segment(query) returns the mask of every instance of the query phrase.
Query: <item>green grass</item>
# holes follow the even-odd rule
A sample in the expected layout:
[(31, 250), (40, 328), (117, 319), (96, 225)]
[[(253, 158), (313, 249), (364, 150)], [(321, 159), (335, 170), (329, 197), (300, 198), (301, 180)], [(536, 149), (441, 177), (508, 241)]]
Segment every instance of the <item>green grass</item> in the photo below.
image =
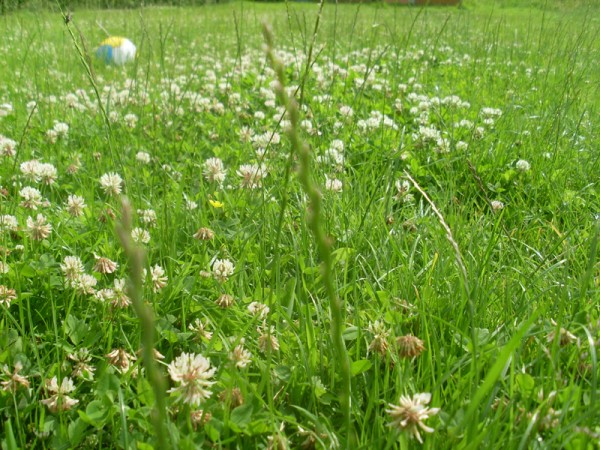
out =
[[(324, 448), (407, 449), (421, 445), (408, 432), (390, 427), (389, 405), (399, 405), (400, 396), (431, 393), (430, 408), (441, 408), (424, 422), (435, 431), (422, 434), (424, 448), (545, 448), (592, 449), (600, 445), (597, 348), (600, 338), (598, 238), (599, 232), (600, 23), (593, 6), (550, 3), (544, 13), (504, 3), (421, 9), (379, 5), (326, 5), (313, 39), (319, 5), (234, 3), (201, 8), (77, 11), (68, 27), (58, 12), (21, 12), (1, 17), (0, 104), (10, 103), (12, 111), (0, 119), (0, 135), (17, 142), (14, 154), (0, 157), (1, 216), (14, 216), (19, 226), (0, 231), (3, 262), (10, 268), (0, 278), (0, 368), (0, 440), (3, 448)], [(135, 257), (145, 256), (143, 268), (163, 267), (166, 286), (130, 284), (126, 294), (140, 303), (123, 308), (72, 287), (61, 267), (67, 256), (77, 256), (97, 282), (94, 290), (114, 288), (114, 280), (140, 276)], [(215, 370), (209, 396), (194, 406), (184, 402), (168, 369), (183, 352), (205, 356)], [(270, 22), (285, 84), (300, 104), (300, 121), (288, 139), (276, 93), (277, 63), (266, 60), (261, 23)], [(123, 249), (122, 199), (104, 193), (99, 180), (106, 173), (118, 173), (133, 213), (132, 225), (151, 233), (142, 253)], [(128, 36), (138, 47), (138, 58), (122, 68), (106, 66), (94, 57), (94, 49), (105, 36), (102, 26), (115, 35)], [(116, 348), (135, 356), (152, 330), (163, 360), (157, 361), (167, 392), (140, 354), (125, 367), (109, 356)], [(59, 400), (57, 413), (41, 401), (52, 397), (51, 378), (73, 380), (72, 406)], [(33, 160), (54, 165), (58, 174), (53, 184), (28, 179), (21, 164)], [(236, 172), (243, 164), (265, 164), (267, 176), (252, 190)], [(228, 173), (222, 185), (203, 176), (205, 160), (220, 157)], [(38, 241), (27, 228), (27, 219), (43, 213), (53, 231)], [(422, 339), (425, 352), (406, 358), (396, 338), (409, 335)], [(22, 188), (36, 187), (47, 202), (33, 210), (23, 204)], [(93, 373), (81, 374), (71, 354), (87, 348)], [(252, 354), (245, 368), (236, 367), (229, 355), (240, 343)], [(215, 260), (231, 260), (234, 273), (220, 281), (213, 276)], [(69, 195), (84, 198), (83, 215), (74, 218), (66, 208)], [(95, 255), (119, 263), (115, 273), (97, 273)], [(68, 134), (52, 142), (47, 133), (58, 122), (69, 124)], [(8, 384), (16, 364), (28, 381), (11, 391)], [(350, 359), (350, 409), (344, 389), (344, 353)], [(320, 190), (321, 214), (313, 220), (316, 197), (306, 194), (312, 184)], [(213, 230), (213, 240), (193, 238), (201, 226)], [(330, 282), (343, 309), (337, 312), (326, 289)], [(249, 311), (253, 301), (269, 307), (265, 316)], [(245, 128), (266, 138), (246, 141), (240, 137)], [(145, 307), (153, 312), (154, 326), (140, 319)], [(200, 319), (212, 336), (189, 329)], [(342, 182), (341, 193), (326, 188), (333, 178)], [(144, 221), (143, 209), (155, 211), (156, 223)], [(216, 303), (225, 293), (234, 299), (227, 308)], [(125, 115), (135, 114), (135, 127), (126, 126)], [(163, 413), (162, 434), (153, 417)], [(165, 396), (166, 407), (155, 400), (157, 391)], [(149, 154), (148, 163), (138, 160), (139, 151)], [(407, 193), (397, 190), (411, 176)], [(309, 147), (310, 169), (301, 147)], [(344, 116), (342, 106), (352, 108), (353, 116)]]

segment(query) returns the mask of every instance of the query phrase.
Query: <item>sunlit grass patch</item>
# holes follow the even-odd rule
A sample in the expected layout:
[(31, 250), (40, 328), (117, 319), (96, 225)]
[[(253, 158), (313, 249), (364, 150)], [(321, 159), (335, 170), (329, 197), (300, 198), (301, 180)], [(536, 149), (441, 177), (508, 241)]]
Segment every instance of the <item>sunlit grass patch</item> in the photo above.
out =
[[(600, 338), (597, 247), (600, 208), (598, 194), (598, 24), (579, 10), (538, 16), (484, 9), (416, 9), (377, 5), (326, 5), (313, 39), (318, 6), (237, 3), (206, 8), (154, 8), (126, 11), (76, 11), (68, 26), (60, 15), (21, 13), (1, 18), (8, 32), (0, 47), (0, 324), (0, 437), (7, 447), (143, 448), (160, 445), (153, 419), (158, 391), (164, 393), (164, 442), (174, 447), (277, 448), (410, 448), (421, 444), (434, 448), (591, 448), (599, 442), (596, 347)], [(133, 62), (118, 68), (95, 58), (94, 49), (106, 36), (105, 31), (132, 39), (139, 51)], [(345, 409), (340, 345), (349, 357), (350, 405)], [(273, 60), (266, 58), (261, 28), (265, 20), (273, 25)], [(150, 329), (156, 339), (144, 362), (142, 334)], [(330, 280), (342, 308), (337, 316), (325, 289)], [(289, 116), (281, 99), (298, 102), (298, 121)], [(324, 248), (330, 253), (331, 279), (323, 270)], [(157, 367), (168, 385), (156, 381), (148, 367)], [(312, 223), (315, 200), (321, 203), (317, 224)], [(325, 231), (322, 241), (313, 239), (316, 226)]]

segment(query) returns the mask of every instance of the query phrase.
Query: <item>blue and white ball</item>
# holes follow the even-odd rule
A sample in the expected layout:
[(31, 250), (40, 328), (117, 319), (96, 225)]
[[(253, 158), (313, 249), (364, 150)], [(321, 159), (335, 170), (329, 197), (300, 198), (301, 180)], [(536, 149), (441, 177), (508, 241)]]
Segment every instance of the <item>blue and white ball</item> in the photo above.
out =
[(123, 65), (128, 62), (134, 60), (136, 55), (136, 47), (129, 39), (121, 37), (116, 37), (112, 36), (102, 41), (96, 52), (97, 56), (107, 64), (113, 64), (119, 66)]

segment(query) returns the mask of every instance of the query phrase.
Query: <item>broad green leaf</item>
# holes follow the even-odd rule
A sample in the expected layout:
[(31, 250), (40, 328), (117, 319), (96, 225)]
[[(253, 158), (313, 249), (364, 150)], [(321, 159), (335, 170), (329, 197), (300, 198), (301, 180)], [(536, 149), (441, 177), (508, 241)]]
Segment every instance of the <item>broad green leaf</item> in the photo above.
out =
[(352, 362), (351, 367), (351, 372), (352, 376), (355, 376), (365, 372), (369, 370), (372, 366), (372, 362), (369, 360), (360, 360)]
[(352, 341), (357, 339), (359, 331), (358, 327), (349, 327), (344, 330), (343, 335), (343, 339), (346, 341)]
[(230, 417), (230, 421), (236, 425), (241, 429), (250, 423), (252, 417), (253, 409), (252, 404), (244, 404), (239, 406), (232, 411)]
[(68, 429), (68, 435), (70, 443), (73, 447), (77, 446), (86, 436), (85, 431), (88, 427), (88, 424), (79, 418), (69, 424)]
[(532, 394), (535, 386), (535, 381), (531, 375), (524, 373), (518, 373), (515, 378), (518, 389), (525, 398), (529, 398)]

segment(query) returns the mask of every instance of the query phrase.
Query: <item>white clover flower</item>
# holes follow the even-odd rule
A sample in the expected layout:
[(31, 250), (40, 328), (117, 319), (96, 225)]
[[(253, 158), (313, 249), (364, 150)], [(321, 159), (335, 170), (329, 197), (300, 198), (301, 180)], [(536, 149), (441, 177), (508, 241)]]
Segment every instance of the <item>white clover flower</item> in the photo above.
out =
[(20, 164), (20, 170), (24, 177), (29, 180), (36, 183), (40, 181), (40, 165), (39, 161), (35, 160), (30, 160), (24, 162)]
[(441, 103), (448, 106), (452, 106), (457, 107), (461, 105), (462, 101), (459, 97), (455, 95), (451, 95), (451, 96), (444, 97), (441, 101)]
[(58, 134), (55, 130), (51, 129), (46, 131), (46, 136), (49, 142), (53, 144), (57, 142), (58, 138)]
[(64, 262), (59, 265), (64, 274), (67, 280), (74, 280), (84, 273), (84, 267), (82, 262), (80, 258), (76, 256), (66, 256), (63, 261)]
[(468, 143), (463, 141), (458, 141), (456, 144), (456, 150), (463, 151), (467, 150), (468, 148)]
[(97, 284), (97, 279), (93, 276), (85, 273), (80, 275), (76, 278), (70, 280), (70, 284), (73, 289), (78, 293), (82, 295), (88, 295), (86, 294), (95, 295), (95, 289), (94, 289)]
[(251, 352), (244, 348), (244, 339), (242, 338), (237, 346), (233, 350), (229, 355), (229, 359), (234, 363), (236, 367), (242, 369), (246, 367), (251, 364), (252, 360), (252, 356)]
[(94, 295), (95, 298), (103, 303), (111, 302), (113, 301), (115, 297), (115, 293), (113, 289), (109, 288), (105, 288), (97, 291)]
[(71, 108), (75, 108), (78, 103), (78, 96), (72, 93), (68, 93), (65, 97), (64, 99), (67, 107)]
[(166, 286), (168, 279), (163, 268), (158, 265), (156, 265), (150, 269), (150, 273), (152, 284), (152, 289), (155, 293), (159, 291)]
[(282, 119), (280, 123), (281, 129), (286, 132), (290, 132), (291, 130), (291, 121), (286, 119)]
[(114, 298), (111, 303), (113, 307), (121, 308), (125, 308), (131, 304), (131, 300), (126, 293), (126, 279), (115, 279), (113, 283), (114, 285), (113, 292), (114, 290)]
[(327, 160), (333, 165), (335, 170), (340, 172), (343, 170), (344, 162), (345, 158), (343, 152), (334, 148), (329, 148), (325, 153), (325, 158), (318, 158), (318, 160)]
[(56, 122), (53, 128), (53, 129), (59, 137), (63, 137), (63, 138), (68, 136), (69, 129), (69, 125), (65, 123), (61, 122)]
[(493, 200), (492, 202), (491, 200), (491, 206), (494, 211), (497, 211), (503, 209), (505, 205), (504, 204), (503, 202), (497, 200)]
[(354, 111), (351, 107), (346, 105), (341, 105), (339, 111), (340, 113), (343, 117), (350, 118), (354, 115)]
[(525, 160), (521, 159), (516, 162), (515, 166), (517, 169), (518, 170), (522, 172), (526, 172), (530, 170), (531, 166), (529, 162)]
[(272, 132), (268, 131), (264, 133), (252, 136), (251, 140), (255, 148), (265, 148), (271, 145), (275, 145), (280, 143), (281, 137), (277, 132)]
[(150, 242), (151, 236), (150, 238), (150, 234), (148, 231), (138, 227), (135, 227), (131, 232), (131, 236), (133, 241), (138, 244), (147, 244)]
[(30, 217), (26, 220), (27, 231), (30, 236), (32, 240), (42, 240), (47, 238), (51, 233), (52, 229), (52, 225), (48, 223), (46, 219), (42, 214), (38, 214), (35, 220)]
[(267, 176), (267, 172), (266, 167), (264, 164), (259, 165), (255, 164), (246, 164), (240, 166), (236, 173), (242, 178), (241, 185), (246, 188), (253, 189), (262, 187), (262, 180)]
[(474, 130), (474, 137), (478, 139), (482, 139), (485, 134), (485, 129), (482, 127), (476, 127)]
[(436, 143), (442, 138), (441, 133), (439, 130), (432, 126), (428, 127), (429, 126), (420, 126), (418, 133), (413, 133), (413, 138), (415, 141), (419, 141), (424, 144), (431, 143)]
[(199, 318), (195, 319), (195, 320), (193, 324), (189, 324), (188, 326), (189, 330), (193, 331), (199, 335), (197, 336), (199, 336), (206, 339), (206, 340), (210, 340), (212, 338), (213, 334), (212, 332), (208, 331), (208, 324), (203, 323)]
[(127, 127), (131, 128), (135, 128), (137, 124), (138, 120), (138, 116), (132, 113), (130, 113), (125, 115), (123, 119)]
[(338, 193), (342, 192), (343, 188), (343, 182), (335, 177), (330, 179), (331, 178), (326, 177), (325, 188), (333, 192)]
[(15, 290), (7, 287), (3, 285), (0, 285), (0, 305), (4, 305), (8, 308), (9, 307), (11, 302), (17, 298), (17, 295)]
[(118, 174), (114, 173), (105, 173), (100, 179), (100, 184), (106, 195), (117, 195), (121, 193), (123, 180)]
[(500, 117), (502, 114), (502, 110), (488, 107), (485, 107), (481, 109), (481, 113), (483, 116), (490, 117)]
[(311, 121), (309, 120), (302, 120), (300, 123), (301, 128), (303, 128), (306, 132), (310, 134), (313, 133), (313, 125)]
[(38, 206), (42, 205), (42, 198), (41, 193), (38, 189), (28, 186), (21, 189), (19, 193), (20, 197), (24, 199), (23, 200), (20, 205), (26, 208), (34, 210), (37, 210)]
[(12, 157), (16, 154), (16, 150), (17, 142), (2, 135), (0, 135), (0, 156), (8, 157)]
[(226, 259), (217, 259), (213, 264), (212, 268), (213, 274), (216, 279), (221, 282), (225, 282), (234, 272), (234, 265), (230, 260)]
[(42, 404), (46, 405), (51, 412), (67, 411), (77, 404), (80, 401), (72, 398), (67, 395), (75, 390), (74, 384), (71, 378), (65, 377), (59, 386), (55, 375), (51, 380), (46, 380), (45, 384), (45, 388), (48, 393), (53, 394), (48, 398), (40, 401)]
[(395, 184), (396, 192), (394, 199), (400, 202), (405, 203), (410, 203), (414, 200), (414, 196), (409, 192), (412, 184), (407, 180), (396, 180)]
[(86, 206), (84, 198), (80, 196), (74, 195), (69, 195), (67, 199), (67, 204), (66, 209), (69, 214), (74, 217), (78, 217), (83, 215), (83, 210)]
[(198, 206), (199, 206), (197, 202), (191, 200), (187, 200), (186, 203), (186, 209), (190, 210), (194, 210), (198, 208)]
[(429, 408), (425, 406), (431, 401), (431, 393), (421, 393), (415, 394), (412, 398), (404, 395), (400, 397), (399, 405), (390, 404), (386, 411), (392, 420), (388, 425), (403, 431), (407, 431), (422, 444), (423, 442), (420, 432), (421, 430), (427, 433), (433, 433), (434, 429), (425, 425), (424, 421), (434, 415), (438, 414), (441, 408)]
[(137, 213), (141, 222), (150, 226), (156, 226), (157, 216), (155, 211), (151, 209), (147, 209), (143, 210), (139, 209)]
[(250, 313), (254, 316), (264, 319), (268, 314), (270, 312), (270, 308), (265, 304), (258, 302), (254, 301), (249, 304), (247, 308)]
[(330, 145), (330, 149), (336, 150), (336, 151), (341, 153), (344, 151), (345, 147), (344, 143), (342, 140), (336, 139), (337, 140), (333, 140)]
[(441, 138), (437, 140), (436, 145), (435, 151), (439, 152), (440, 153), (449, 153), (451, 149), (451, 143), (449, 139), (445, 138)]
[(92, 358), (88, 349), (83, 346), (74, 352), (67, 355), (69, 359), (75, 363), (73, 368), (72, 375), (78, 378), (90, 381), (93, 380), (95, 370), (95, 367), (90, 364)]
[(13, 108), (12, 104), (8, 103), (4, 103), (0, 104), (0, 118), (7, 116), (13, 112)]
[(226, 171), (223, 164), (222, 160), (218, 158), (213, 157), (206, 160), (203, 165), (203, 174), (207, 181), (211, 182), (215, 182), (221, 185), (224, 181), (226, 176)]
[(16, 217), (11, 215), (0, 215), (0, 233), (5, 231), (9, 231), (14, 232), (18, 230), (18, 222)]
[(239, 132), (241, 142), (250, 142), (251, 139), (254, 134), (254, 130), (246, 126), (242, 126)]
[(51, 164), (47, 163), (41, 163), (38, 167), (38, 174), (44, 184), (49, 185), (54, 184), (57, 178), (57, 171), (56, 167)]
[(149, 164), (151, 160), (150, 154), (146, 152), (141, 151), (136, 154), (136, 160), (144, 164)]
[(179, 400), (192, 406), (199, 406), (202, 402), (210, 397), (212, 393), (209, 389), (215, 382), (211, 381), (217, 369), (211, 367), (209, 360), (200, 354), (193, 354), (183, 353), (168, 365), (168, 371), (171, 378), (178, 386), (166, 391), (179, 397)]

